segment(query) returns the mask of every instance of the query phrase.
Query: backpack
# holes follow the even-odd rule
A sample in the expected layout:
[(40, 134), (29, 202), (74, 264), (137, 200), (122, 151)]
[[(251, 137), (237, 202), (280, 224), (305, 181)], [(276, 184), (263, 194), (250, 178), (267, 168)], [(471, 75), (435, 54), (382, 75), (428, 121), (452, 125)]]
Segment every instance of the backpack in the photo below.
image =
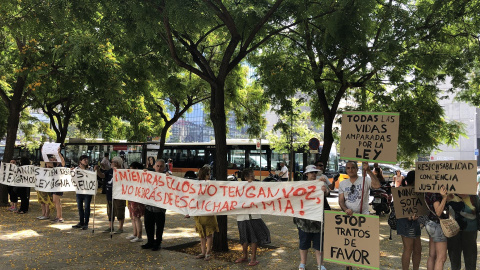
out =
[(387, 221), (388, 224), (392, 230), (396, 230), (397, 228), (397, 220), (395, 214), (395, 210), (392, 202), (391, 207), (391, 211)]

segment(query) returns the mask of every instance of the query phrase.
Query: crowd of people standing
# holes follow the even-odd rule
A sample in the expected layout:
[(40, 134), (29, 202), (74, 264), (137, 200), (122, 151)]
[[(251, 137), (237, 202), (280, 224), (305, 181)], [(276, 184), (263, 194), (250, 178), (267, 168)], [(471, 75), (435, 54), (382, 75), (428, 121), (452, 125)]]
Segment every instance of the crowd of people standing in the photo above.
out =
[[(427, 265), (428, 270), (443, 269), (448, 255), (452, 270), (461, 270), (462, 254), (466, 270), (476, 269), (477, 253), (477, 232), (479, 228), (480, 199), (478, 195), (450, 194), (443, 187), (439, 193), (425, 193), (424, 198), (430, 212), (426, 218), (415, 215), (397, 220), (397, 234), (401, 237), (403, 248), (401, 260), (403, 269), (419, 269), (422, 249), (421, 242), (421, 229), (425, 228), (429, 238), (429, 247)], [(113, 178), (113, 169), (125, 169), (125, 161), (119, 156), (110, 159), (107, 153), (103, 160), (94, 167), (89, 166), (89, 157), (85, 155), (80, 156), (77, 169), (95, 171), (99, 178), (104, 179), (102, 191), (106, 194), (109, 226), (104, 232), (114, 234), (124, 233), (125, 209), (128, 205), (133, 231), (125, 238), (131, 242), (143, 242), (142, 216), (148, 241), (140, 247), (157, 251), (161, 248), (165, 223), (166, 210), (162, 208), (124, 200), (114, 200), (112, 196)], [(347, 179), (339, 183), (338, 194), (338, 202), (341, 209), (346, 215), (361, 214), (370, 215), (368, 196), (370, 189), (379, 189), (385, 180), (379, 167), (372, 170), (367, 162), (361, 163), (365, 178), (360, 176), (357, 162), (346, 162)], [(251, 266), (257, 265), (257, 246), (270, 243), (270, 232), (259, 214), (237, 215), (237, 221), (242, 252), (242, 257), (238, 258), (234, 263), (247, 263)], [(293, 219), (298, 231), (300, 262), (298, 269), (304, 270), (307, 259), (308, 249), (314, 248), (318, 270), (325, 270), (323, 263), (323, 226), (322, 222), (298, 218)], [(195, 217), (195, 228), (201, 240), (201, 249), (197, 259), (211, 260), (213, 236), (219, 229), (215, 216)], [(37, 191), (38, 202), (41, 206), (41, 215), (36, 219), (49, 221), (51, 210), (56, 209), (56, 215), (51, 221), (55, 223), (64, 223), (61, 204), (62, 192), (49, 193)], [(8, 210), (21, 214), (28, 214), (29, 208), (30, 187), (8, 187), (11, 203)], [(318, 161), (313, 165), (307, 166), (304, 173), (307, 181), (318, 181), (326, 197), (335, 187), (335, 177), (332, 183), (323, 173), (323, 163)], [(87, 230), (89, 227), (92, 195), (76, 194), (79, 222), (71, 228)], [(136, 161), (129, 165), (129, 169), (150, 170), (162, 173), (171, 174), (173, 163), (148, 157), (146, 167)], [(444, 219), (451, 215), (461, 227), (459, 233), (451, 237), (446, 237), (440, 225), (440, 219)], [(414, 186), (415, 180), (415, 171), (411, 171), (404, 177), (398, 171), (393, 178), (395, 187)], [(198, 170), (198, 181), (210, 180), (210, 168), (206, 166)], [(48, 160), (44, 165), (48, 168), (65, 166), (65, 162), (60, 153), (61, 161)], [(248, 168), (243, 171), (242, 180), (250, 182), (255, 180), (254, 171)], [(12, 164), (21, 165), (30, 165), (28, 158), (21, 158), (19, 162), (12, 160)], [(325, 200), (324, 210), (330, 210), (329, 201)], [(252, 257), (248, 259), (248, 248), (250, 244)], [(119, 226), (114, 228), (115, 217)], [(18, 197), (21, 203), (19, 208)]]

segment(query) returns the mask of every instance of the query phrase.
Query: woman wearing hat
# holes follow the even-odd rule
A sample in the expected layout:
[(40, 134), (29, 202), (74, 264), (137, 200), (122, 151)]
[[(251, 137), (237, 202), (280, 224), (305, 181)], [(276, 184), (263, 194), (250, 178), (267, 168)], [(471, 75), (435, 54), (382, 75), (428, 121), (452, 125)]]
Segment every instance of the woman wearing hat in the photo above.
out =
[[(322, 232), (322, 226), (321, 222), (317, 221), (309, 220), (295, 217), (294, 222), (298, 228), (299, 238), (300, 261), (299, 270), (305, 270), (305, 266), (307, 259), (308, 249), (313, 245), (319, 270), (326, 270), (326, 268), (322, 265), (323, 261), (323, 256), (322, 252), (323, 248), (323, 242), (321, 248), (320, 241), (320, 232)], [(316, 180), (317, 173), (320, 172), (315, 165), (308, 165), (304, 173), (307, 177), (307, 181), (320, 181), (322, 186), (321, 188), (324, 193), (324, 200), (329, 192), (326, 183), (320, 177), (320, 180)]]

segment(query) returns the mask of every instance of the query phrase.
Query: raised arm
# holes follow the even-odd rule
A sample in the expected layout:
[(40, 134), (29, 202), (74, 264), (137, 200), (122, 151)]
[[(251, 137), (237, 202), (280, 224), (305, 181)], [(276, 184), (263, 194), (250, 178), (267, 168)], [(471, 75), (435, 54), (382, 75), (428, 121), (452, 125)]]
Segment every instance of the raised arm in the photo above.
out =
[(363, 162), (362, 165), (363, 170), (369, 175), (372, 181), (371, 184), (372, 188), (377, 189), (381, 187), (381, 184), (378, 179), (373, 173), (371, 170), (369, 165), (368, 162)]

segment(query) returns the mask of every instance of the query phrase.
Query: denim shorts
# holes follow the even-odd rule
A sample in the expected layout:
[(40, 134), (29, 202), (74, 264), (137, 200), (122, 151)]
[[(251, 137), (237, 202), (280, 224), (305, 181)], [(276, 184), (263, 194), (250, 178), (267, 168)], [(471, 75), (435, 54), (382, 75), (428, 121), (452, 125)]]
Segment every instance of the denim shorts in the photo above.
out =
[[(312, 241), (313, 243), (313, 248), (316, 250), (320, 250), (320, 233), (307, 233), (300, 229), (298, 229), (299, 239), (299, 249), (302, 250), (307, 250), (312, 247)], [(323, 249), (323, 243), (322, 244), (322, 251)], [(322, 238), (322, 242), (325, 242), (323, 240)]]
[(425, 227), (428, 234), (433, 240), (435, 242), (447, 242), (447, 239), (443, 232), (441, 227), (440, 224), (430, 220), (426, 223)]
[(403, 236), (409, 238), (415, 238), (420, 236), (421, 232), (420, 225), (418, 221), (408, 220), (408, 218), (400, 218), (402, 219), (397, 219), (397, 235)]

